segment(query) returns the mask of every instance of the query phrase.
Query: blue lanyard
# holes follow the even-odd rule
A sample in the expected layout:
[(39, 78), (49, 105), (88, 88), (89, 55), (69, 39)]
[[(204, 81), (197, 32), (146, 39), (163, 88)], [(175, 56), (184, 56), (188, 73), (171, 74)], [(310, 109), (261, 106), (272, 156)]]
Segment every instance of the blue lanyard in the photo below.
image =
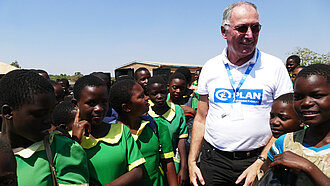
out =
[(233, 79), (232, 73), (230, 72), (230, 68), (228, 64), (229, 63), (226, 63), (224, 64), (226, 68), (229, 79), (234, 92), (234, 102), (236, 102), (236, 94), (239, 90), (245, 81), (247, 77), (253, 68), (255, 64), (258, 60), (259, 56), (259, 51), (257, 48), (257, 54), (255, 63), (251, 63), (248, 67), (238, 85), (235, 90), (234, 86), (235, 84), (235, 83)]

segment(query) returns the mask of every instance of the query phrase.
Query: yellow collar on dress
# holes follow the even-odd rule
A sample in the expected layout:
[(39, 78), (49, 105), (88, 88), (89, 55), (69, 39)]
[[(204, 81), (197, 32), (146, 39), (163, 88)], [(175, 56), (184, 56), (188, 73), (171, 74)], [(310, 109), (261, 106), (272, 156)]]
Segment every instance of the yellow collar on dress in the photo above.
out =
[[(166, 102), (170, 108), (167, 112), (162, 115), (163, 118), (170, 122), (174, 119), (176, 113), (175, 110), (175, 104), (171, 102)], [(152, 117), (161, 117), (153, 111), (151, 107), (151, 104), (148, 112), (148, 114)]]
[(149, 121), (142, 120), (141, 123), (141, 124), (136, 134), (132, 134), (133, 137), (135, 141), (137, 140), (139, 136), (142, 132), (143, 130), (149, 122)]
[[(45, 150), (44, 144), (42, 139), (41, 141), (36, 142), (31, 145), (30, 146), (15, 153), (15, 155), (18, 155), (22, 157), (23, 158), (29, 158), (36, 152), (40, 151)], [(56, 135), (54, 134), (58, 134), (61, 132), (56, 131), (51, 133), (50, 132), (49, 139), (49, 143), (52, 144), (54, 136)]]
[(84, 136), (83, 137), (81, 142), (81, 146), (85, 149), (89, 149), (95, 146), (101, 141), (102, 141), (109, 144), (114, 144), (118, 143), (122, 136), (123, 128), (123, 124), (111, 124), (111, 126), (110, 130), (106, 136), (97, 139)]

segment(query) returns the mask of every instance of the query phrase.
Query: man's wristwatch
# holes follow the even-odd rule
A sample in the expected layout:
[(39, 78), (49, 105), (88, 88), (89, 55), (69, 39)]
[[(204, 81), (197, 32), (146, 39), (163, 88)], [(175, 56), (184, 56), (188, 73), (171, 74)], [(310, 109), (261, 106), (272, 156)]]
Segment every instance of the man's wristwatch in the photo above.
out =
[(257, 159), (258, 159), (264, 162), (266, 161), (266, 159), (260, 155), (258, 155)]

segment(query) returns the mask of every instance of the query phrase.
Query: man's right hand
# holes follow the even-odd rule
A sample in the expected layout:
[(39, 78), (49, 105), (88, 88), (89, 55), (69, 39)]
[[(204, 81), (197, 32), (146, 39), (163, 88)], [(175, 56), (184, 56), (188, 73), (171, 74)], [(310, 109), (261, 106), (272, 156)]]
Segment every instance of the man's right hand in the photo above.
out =
[(199, 168), (197, 167), (196, 162), (190, 162), (189, 165), (189, 171), (190, 181), (192, 185), (193, 183), (193, 186), (198, 186), (198, 185), (197, 178), (201, 184), (204, 185), (205, 185), (205, 181), (204, 180), (201, 172)]

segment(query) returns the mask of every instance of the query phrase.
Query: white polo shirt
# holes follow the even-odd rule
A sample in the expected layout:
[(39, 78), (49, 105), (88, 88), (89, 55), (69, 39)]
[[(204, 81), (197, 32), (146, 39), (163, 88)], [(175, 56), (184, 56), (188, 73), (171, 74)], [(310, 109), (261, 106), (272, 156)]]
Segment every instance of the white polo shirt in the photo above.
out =
[[(253, 58), (246, 63), (240, 66), (233, 65), (227, 58), (227, 49), (224, 49), (222, 54), (215, 57), (207, 61), (203, 67), (199, 78), (197, 94), (209, 96), (209, 108), (205, 125), (205, 140), (218, 149), (225, 151), (249, 151), (265, 145), (271, 136), (271, 132), (269, 122), (270, 111), (273, 100), (283, 94), (292, 92), (292, 84), (283, 62), (279, 59), (263, 52), (259, 52), (258, 60), (256, 62), (257, 49)], [(233, 97), (234, 91), (232, 87), (224, 63), (228, 63), (231, 72), (235, 83), (235, 89), (242, 78), (248, 67), (251, 63), (256, 63), (239, 90), (236, 94), (237, 102), (240, 102), (240, 109), (233, 109)], [(242, 116), (240, 119), (233, 119), (235, 115), (239, 115), (240, 112)]]

